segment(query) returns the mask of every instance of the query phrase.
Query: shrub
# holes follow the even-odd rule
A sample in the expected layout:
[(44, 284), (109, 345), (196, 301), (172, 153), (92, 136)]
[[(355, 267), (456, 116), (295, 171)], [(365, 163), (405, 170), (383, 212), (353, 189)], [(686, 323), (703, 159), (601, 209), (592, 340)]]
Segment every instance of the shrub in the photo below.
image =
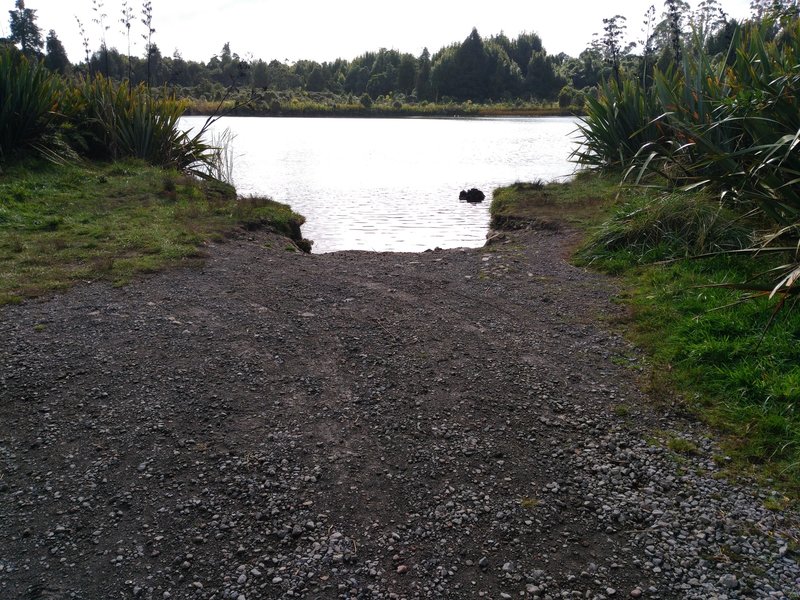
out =
[(680, 64), (655, 73), (650, 89), (635, 80), (601, 85), (598, 100), (588, 99), (588, 115), (579, 128), (585, 139), (572, 159), (593, 169), (626, 169), (629, 174), (636, 173), (636, 182), (652, 172), (672, 186), (691, 189), (707, 186), (719, 192), (724, 203), (746, 209), (757, 207), (776, 229), (753, 246), (751, 252), (793, 251), (793, 256), (782, 268), (776, 269), (773, 287), (753, 286), (750, 291), (779, 296), (779, 307), (789, 299), (800, 297), (800, 209), (800, 151), (800, 18), (783, 22), (780, 36), (773, 39), (769, 33), (774, 24), (768, 20), (735, 33), (728, 57), (716, 63), (705, 53), (687, 53)]
[(612, 81), (601, 84), (597, 100), (591, 96), (586, 97), (587, 115), (577, 127), (583, 138), (581, 145), (573, 152), (571, 159), (586, 167), (605, 170), (620, 169), (630, 165), (639, 154), (642, 147), (659, 141), (662, 137), (661, 130), (652, 122), (660, 113), (652, 92), (644, 89), (635, 80), (625, 80), (620, 83)]
[(573, 101), (574, 89), (569, 86), (564, 86), (560, 91), (558, 99), (559, 107), (563, 108), (567, 108), (571, 105)]
[(26, 148), (40, 144), (45, 134), (51, 127), (55, 119), (58, 97), (62, 87), (59, 78), (53, 74), (40, 63), (32, 62), (11, 48), (2, 47), (0, 53), (0, 160), (4, 160), (10, 155)]
[(78, 82), (72, 110), (76, 125), (84, 130), (89, 151), (97, 157), (109, 159), (136, 158), (144, 160), (154, 165), (197, 172), (197, 166), (208, 165), (214, 150), (202, 140), (210, 122), (197, 134), (192, 136), (178, 128), (178, 121), (184, 111), (184, 104), (165, 91), (161, 96), (155, 98), (143, 84), (130, 89), (126, 82), (117, 83), (100, 76)]

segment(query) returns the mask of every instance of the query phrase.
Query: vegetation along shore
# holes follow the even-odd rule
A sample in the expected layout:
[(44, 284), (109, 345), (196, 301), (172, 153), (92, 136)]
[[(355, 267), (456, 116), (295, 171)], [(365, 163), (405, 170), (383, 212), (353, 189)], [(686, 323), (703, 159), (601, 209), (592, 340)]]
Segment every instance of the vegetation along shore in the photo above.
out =
[[(800, 130), (798, 98), (800, 35), (796, 6), (774, 6), (769, 17), (750, 21), (732, 33), (730, 46), (724, 54), (711, 55), (699, 35), (675, 45), (672, 52), (681, 59), (662, 71), (644, 55), (639, 69), (629, 70), (619, 63), (612, 78), (601, 85), (598, 97), (587, 99), (587, 114), (580, 128), (585, 141), (574, 153), (575, 160), (595, 175), (583, 174), (570, 186), (517, 185), (495, 192), (494, 219), (499, 225), (539, 221), (567, 198), (589, 235), (575, 256), (578, 263), (624, 277), (626, 291), (619, 298), (632, 311), (627, 327), (633, 339), (651, 352), (655, 366), (648, 386), (656, 397), (670, 398), (669, 390), (682, 391), (685, 408), (730, 433), (729, 450), (750, 472), (784, 481), (796, 496), (800, 472), (800, 373), (796, 342), (800, 324), (796, 309), (800, 264), (798, 260), (798, 137)], [(584, 214), (594, 206), (601, 209), (588, 220)]]

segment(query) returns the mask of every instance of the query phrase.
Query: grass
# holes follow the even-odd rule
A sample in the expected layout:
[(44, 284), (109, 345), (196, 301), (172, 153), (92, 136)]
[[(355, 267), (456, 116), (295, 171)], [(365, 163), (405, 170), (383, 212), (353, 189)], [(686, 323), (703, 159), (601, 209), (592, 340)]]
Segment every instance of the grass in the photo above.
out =
[(676, 436), (671, 436), (667, 441), (667, 447), (675, 453), (685, 455), (695, 455), (699, 453), (698, 448), (692, 441)]
[(629, 406), (624, 404), (618, 404), (613, 409), (613, 413), (617, 416), (621, 418), (626, 418), (630, 416), (631, 410)]
[(17, 303), (25, 299), (64, 289), (78, 282), (100, 280), (124, 284), (137, 274), (154, 272), (170, 266), (195, 262), (203, 258), (202, 245), (210, 239), (223, 239), (238, 227), (254, 228), (268, 226), (288, 235), (298, 231), (302, 218), (284, 205), (265, 199), (237, 199), (234, 188), (218, 182), (201, 181), (174, 171), (167, 171), (136, 161), (56, 166), (42, 162), (19, 163), (6, 168), (0, 181), (0, 304)]
[(584, 172), (577, 175), (573, 180), (563, 183), (556, 182), (546, 183), (539, 181), (528, 183), (519, 182), (506, 187), (499, 188), (494, 191), (492, 204), (490, 209), (491, 219), (490, 227), (494, 229), (517, 229), (530, 227), (548, 229), (558, 229), (565, 225), (585, 227), (603, 217), (613, 204), (615, 196), (621, 192), (618, 182), (620, 178), (593, 174)]
[(654, 390), (674, 390), (681, 394), (688, 409), (726, 433), (726, 449), (742, 468), (754, 475), (771, 477), (800, 492), (800, 344), (800, 312), (783, 312), (770, 329), (766, 330), (772, 307), (767, 299), (739, 302), (738, 294), (728, 289), (709, 287), (709, 284), (744, 280), (765, 266), (745, 257), (720, 256), (709, 260), (687, 260), (665, 265), (653, 265), (633, 268), (624, 274), (626, 289), (624, 300), (632, 309), (630, 332), (632, 339), (650, 352), (654, 365), (650, 387)]
[(768, 510), (778, 512), (786, 510), (791, 507), (793, 503), (791, 499), (784, 496), (768, 496), (764, 501), (764, 507)]
[[(587, 115), (580, 127), (586, 141), (572, 157), (587, 168), (624, 171), (629, 181), (643, 181), (695, 193), (642, 193), (623, 202), (578, 255), (578, 261), (622, 276), (626, 290), (625, 301), (631, 308), (630, 336), (653, 355), (651, 394), (669, 399), (676, 392), (684, 398), (684, 407), (727, 433), (727, 448), (738, 468), (785, 486), (796, 497), (800, 487), (800, 344), (800, 316), (795, 309), (800, 295), (800, 208), (798, 147), (800, 70), (800, 19), (781, 19), (781, 36), (768, 35), (778, 24), (766, 18), (759, 23), (747, 23), (734, 34), (727, 60), (719, 61), (703, 53), (686, 53), (680, 63), (660, 72), (657, 68), (647, 89), (631, 76), (621, 85), (602, 85), (597, 99), (588, 98)], [(751, 294), (750, 302), (737, 302), (745, 291)], [(703, 260), (685, 260), (701, 254), (713, 255)], [(742, 248), (748, 251), (737, 254), (719, 254)]]
[[(755, 477), (780, 488), (795, 499), (800, 491), (800, 311), (781, 311), (770, 328), (766, 329), (776, 303), (765, 298), (740, 303), (741, 293), (712, 285), (743, 282), (787, 260), (780, 256), (719, 255), (704, 259), (679, 259), (708, 249), (732, 247), (742, 242), (743, 231), (751, 230), (702, 194), (666, 195), (644, 188), (618, 187), (619, 176), (590, 174), (578, 177), (574, 182), (547, 186), (517, 184), (496, 191), (492, 209), (493, 225), (515, 227), (551, 221), (582, 227), (588, 240), (575, 254), (575, 262), (619, 276), (623, 291), (618, 299), (630, 309), (623, 325), (629, 338), (648, 353), (652, 368), (643, 384), (653, 400), (692, 414), (714, 427), (721, 435), (728, 472)], [(681, 447), (680, 437), (667, 442), (677, 454), (691, 454), (691, 449)]]
[(592, 231), (590, 242), (577, 256), (585, 264), (597, 262), (600, 269), (610, 273), (623, 272), (631, 266), (730, 250), (739, 250), (747, 247), (752, 240), (753, 223), (749, 224), (732, 210), (722, 207), (717, 201), (702, 193), (667, 193), (630, 187), (628, 197), (620, 199), (603, 224)]

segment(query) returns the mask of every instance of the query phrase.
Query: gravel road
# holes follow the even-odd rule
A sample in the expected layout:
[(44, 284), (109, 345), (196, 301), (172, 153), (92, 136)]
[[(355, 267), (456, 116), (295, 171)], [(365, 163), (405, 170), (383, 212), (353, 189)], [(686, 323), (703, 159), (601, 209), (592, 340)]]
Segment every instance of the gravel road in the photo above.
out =
[[(483, 249), (434, 251), (418, 254), (346, 252), (311, 256), (285, 251), (286, 241), (264, 233), (211, 246), (205, 267), (168, 271), (119, 288), (89, 283), (52, 298), (0, 310), (0, 599), (176, 599), (255, 600), (265, 598), (725, 598), (800, 597), (797, 513), (765, 509), (769, 490), (741, 487), (719, 476), (720, 451), (703, 428), (656, 406), (638, 389), (647, 367), (612, 326), (622, 316), (612, 281), (570, 266), (564, 258), (576, 239), (570, 232), (519, 232)], [(670, 436), (684, 437), (699, 448), (694, 455), (677, 455), (665, 445)]]

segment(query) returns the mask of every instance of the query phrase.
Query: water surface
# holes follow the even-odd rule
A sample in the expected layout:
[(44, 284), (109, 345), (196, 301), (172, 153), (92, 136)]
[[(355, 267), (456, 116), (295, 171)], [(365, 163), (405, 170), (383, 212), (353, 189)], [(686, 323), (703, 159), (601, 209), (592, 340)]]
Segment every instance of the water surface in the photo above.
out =
[[(349, 249), (405, 251), (418, 251), (430, 248), (477, 247), (484, 243), (489, 220), (488, 211), (492, 189), (518, 181), (551, 180), (568, 177), (575, 168), (567, 161), (574, 144), (575, 118), (508, 118), (390, 119), (225, 117), (214, 126), (217, 131), (229, 128), (234, 135), (234, 182), (240, 194), (265, 195), (289, 204), (308, 219), (303, 228), (304, 236), (314, 241), (314, 253)], [(476, 187), (487, 193), (487, 200), (476, 206), (458, 200), (460, 190)], [(199, 128), (205, 118), (188, 116), (182, 121), (186, 127)]]

